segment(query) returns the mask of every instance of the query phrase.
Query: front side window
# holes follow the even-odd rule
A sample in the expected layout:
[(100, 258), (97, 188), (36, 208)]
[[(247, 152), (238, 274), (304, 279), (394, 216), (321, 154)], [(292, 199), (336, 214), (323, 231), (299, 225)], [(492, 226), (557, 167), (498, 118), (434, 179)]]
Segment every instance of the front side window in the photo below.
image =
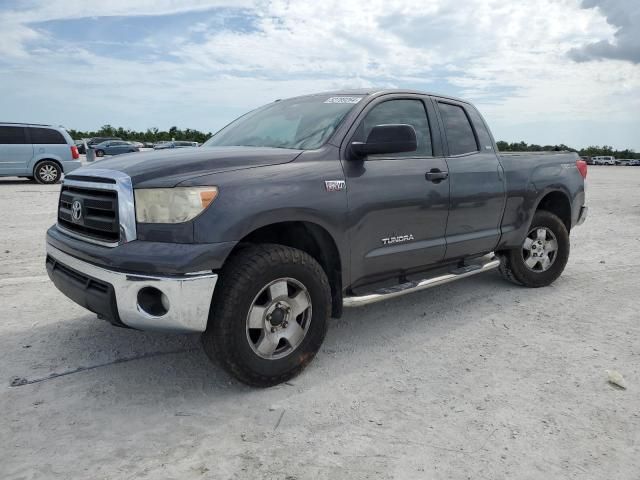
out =
[(460, 155), (478, 151), (478, 147), (474, 133), (468, 118), (463, 108), (457, 105), (438, 102), (439, 111), (443, 121), (449, 150), (449, 155)]
[(0, 126), (0, 144), (27, 144), (25, 133), (23, 127), (4, 126)]
[[(417, 150), (413, 152), (406, 152), (393, 154), (394, 157), (399, 156), (432, 156), (433, 154), (430, 130), (426, 112), (422, 101), (413, 99), (400, 99), (385, 101), (375, 106), (366, 116), (359, 126), (352, 141), (356, 141), (365, 142), (369, 134), (374, 127), (378, 125), (393, 124), (407, 124), (413, 126), (416, 133), (417, 141)], [(383, 156), (390, 156), (386, 154)], [(374, 157), (377, 155), (370, 155)]]
[(47, 128), (43, 128), (29, 127), (29, 131), (31, 139), (31, 143), (36, 144), (66, 144), (66, 141), (62, 135), (58, 131), (51, 129)]
[(316, 149), (323, 145), (330, 137), (349, 111), (362, 100), (363, 96), (329, 95), (315, 95), (278, 101), (255, 110), (239, 118), (217, 133), (203, 145), (204, 147), (219, 146), (248, 146), (297, 149)]

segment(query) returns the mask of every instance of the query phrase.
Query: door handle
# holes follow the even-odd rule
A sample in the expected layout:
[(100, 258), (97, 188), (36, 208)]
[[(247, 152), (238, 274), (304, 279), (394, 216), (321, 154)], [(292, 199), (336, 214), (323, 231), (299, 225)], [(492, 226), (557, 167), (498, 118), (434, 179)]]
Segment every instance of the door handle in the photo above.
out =
[(430, 170), (430, 172), (427, 172), (425, 175), (426, 180), (435, 183), (439, 183), (444, 180), (448, 178), (448, 172), (446, 171), (442, 171), (439, 169), (435, 168)]

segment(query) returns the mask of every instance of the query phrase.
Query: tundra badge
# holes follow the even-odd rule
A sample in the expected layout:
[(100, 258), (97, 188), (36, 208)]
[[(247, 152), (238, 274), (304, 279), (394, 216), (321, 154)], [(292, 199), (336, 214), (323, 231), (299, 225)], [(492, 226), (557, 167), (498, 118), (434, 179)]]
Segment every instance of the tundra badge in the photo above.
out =
[(414, 240), (414, 236), (411, 234), (407, 234), (409, 235), (403, 235), (384, 238), (380, 239), (384, 245), (389, 245), (397, 243), (401, 243)]

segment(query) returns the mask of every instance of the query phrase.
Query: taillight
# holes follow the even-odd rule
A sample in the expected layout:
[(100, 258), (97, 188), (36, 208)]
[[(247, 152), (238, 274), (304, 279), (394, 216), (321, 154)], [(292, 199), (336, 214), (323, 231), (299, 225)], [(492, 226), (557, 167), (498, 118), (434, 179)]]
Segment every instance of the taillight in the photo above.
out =
[(588, 167), (586, 161), (580, 159), (576, 161), (577, 170), (578, 169), (584, 180), (587, 176), (587, 171)]
[(75, 145), (70, 147), (72, 156), (73, 159), (77, 159), (79, 158), (79, 154), (77, 146), (76, 147)]

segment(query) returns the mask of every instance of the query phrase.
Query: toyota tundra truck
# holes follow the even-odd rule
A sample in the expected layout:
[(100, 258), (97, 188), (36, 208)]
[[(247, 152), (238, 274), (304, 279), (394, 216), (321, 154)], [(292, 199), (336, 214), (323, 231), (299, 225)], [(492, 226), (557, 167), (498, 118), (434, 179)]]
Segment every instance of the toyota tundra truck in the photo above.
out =
[(453, 97), (406, 90), (352, 90), (308, 95), (277, 101), (247, 113), (220, 130), (201, 147), (127, 154), (82, 168), (63, 178), (56, 222), (46, 233), (46, 269), (54, 285), (73, 301), (118, 326), (144, 330), (200, 332), (205, 353), (244, 383), (264, 387), (284, 382), (300, 372), (313, 359), (322, 344), (330, 317), (340, 317), (344, 307), (367, 305), (496, 269), (509, 281), (527, 287), (546, 287), (560, 276), (569, 258), (571, 230), (586, 219), (585, 192), (586, 163), (571, 152), (499, 153), (488, 126), (474, 105)]

